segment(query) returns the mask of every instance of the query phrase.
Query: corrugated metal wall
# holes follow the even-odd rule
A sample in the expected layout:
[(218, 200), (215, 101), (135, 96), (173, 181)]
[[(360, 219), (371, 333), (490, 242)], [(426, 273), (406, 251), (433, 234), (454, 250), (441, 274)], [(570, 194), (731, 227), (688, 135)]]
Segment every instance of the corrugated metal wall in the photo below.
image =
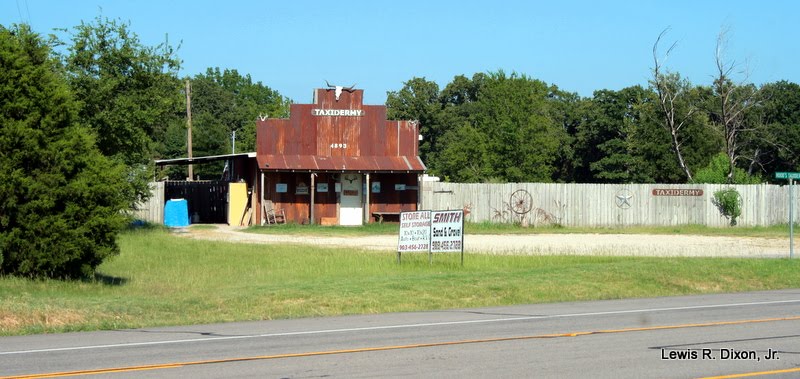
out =
[[(608, 184), (516, 183), (502, 184), (477, 184), (424, 182), (422, 197), (422, 209), (469, 209), (468, 222), (525, 222), (533, 226), (549, 223), (557, 223), (567, 226), (606, 226), (610, 227), (644, 225), (662, 226), (696, 224), (718, 227), (729, 225), (729, 220), (724, 217), (713, 202), (713, 195), (717, 191), (731, 186), (724, 185)], [(766, 185), (734, 185), (742, 198), (743, 208), (737, 224), (745, 226), (763, 226), (787, 223), (789, 209), (788, 186)], [(523, 215), (518, 215), (511, 210), (511, 194), (518, 190), (526, 190), (531, 196), (531, 211)], [(703, 191), (702, 196), (662, 196), (676, 191), (658, 191), (661, 196), (653, 195), (655, 189), (668, 190), (696, 190), (692, 192), (676, 192), (680, 194), (697, 194), (699, 189)], [(800, 189), (795, 190), (795, 204), (798, 204)], [(800, 214), (795, 208), (795, 221)]]

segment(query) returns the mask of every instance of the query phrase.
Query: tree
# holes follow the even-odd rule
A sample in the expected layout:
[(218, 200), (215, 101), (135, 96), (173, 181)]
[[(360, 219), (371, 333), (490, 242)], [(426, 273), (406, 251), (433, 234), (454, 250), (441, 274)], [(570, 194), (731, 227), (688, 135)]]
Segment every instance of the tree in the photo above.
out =
[[(193, 148), (194, 156), (229, 154), (233, 152), (231, 138), (236, 131), (236, 152), (245, 152), (256, 151), (256, 121), (258, 117), (272, 117), (277, 118), (288, 117), (290, 101), (279, 93), (259, 82), (254, 82), (249, 75), (242, 75), (235, 69), (208, 68), (205, 74), (198, 74), (192, 80)], [(222, 172), (221, 164), (205, 164), (195, 168), (195, 173), (204, 178), (217, 178)]]
[(438, 170), (445, 175), (445, 180), (457, 182), (486, 182), (492, 180), (492, 171), (488, 164), (487, 153), (487, 136), (467, 122), (455, 127), (442, 137), (442, 149), (439, 153)]
[(683, 135), (682, 130), (697, 109), (694, 105), (685, 101), (685, 94), (691, 86), (686, 80), (682, 79), (679, 74), (666, 72), (663, 66), (663, 62), (675, 47), (676, 43), (672, 44), (665, 54), (663, 60), (659, 60), (658, 45), (668, 29), (664, 29), (659, 35), (652, 49), (654, 62), (652, 85), (657, 95), (659, 108), (663, 121), (663, 127), (669, 133), (672, 149), (679, 167), (683, 172), (689, 182), (693, 181), (691, 170), (684, 157), (683, 150)]
[(419, 77), (406, 82), (400, 91), (390, 92), (387, 100), (388, 116), (393, 119), (419, 119), (424, 139), (420, 148), (421, 154), (431, 172), (454, 181), (551, 181), (558, 175), (559, 167), (570, 152), (562, 146), (568, 145), (569, 137), (563, 124), (570, 121), (565, 108), (558, 108), (558, 97), (564, 94), (540, 81), (515, 73), (508, 75), (501, 71), (496, 73), (476, 73), (471, 80), (462, 75), (457, 76), (440, 92), (437, 84)]
[(737, 67), (736, 62), (727, 62), (723, 55), (724, 46), (727, 42), (724, 30), (718, 36), (715, 54), (715, 60), (717, 72), (713, 85), (713, 91), (715, 98), (715, 108), (712, 112), (714, 121), (722, 134), (724, 141), (725, 152), (728, 158), (728, 168), (727, 177), (728, 183), (733, 183), (736, 164), (740, 157), (742, 138), (742, 134), (754, 130), (754, 125), (748, 123), (748, 113), (757, 103), (758, 90), (754, 85), (737, 84), (732, 81), (731, 74)]
[(434, 82), (415, 77), (405, 83), (401, 90), (388, 92), (386, 104), (387, 108), (387, 118), (391, 120), (415, 120), (419, 122), (420, 133), (423, 138), (419, 148), (421, 159), (435, 172), (436, 155), (440, 149), (439, 140), (446, 130), (446, 125), (442, 124), (439, 119), (441, 112), (441, 105), (439, 101), (439, 86)]
[(762, 182), (760, 177), (749, 174), (741, 168), (735, 167), (733, 175), (729, 177), (729, 160), (726, 153), (721, 152), (714, 156), (707, 166), (697, 171), (695, 177), (697, 183), (728, 184), (758, 184)]
[[(647, 155), (647, 148), (651, 141), (646, 138), (649, 118), (645, 113), (649, 102), (654, 100), (651, 92), (637, 86), (617, 91), (605, 90), (595, 91), (594, 96), (585, 106), (586, 115), (575, 136), (578, 142), (579, 156), (583, 159), (581, 166), (585, 169), (589, 168), (589, 175), (583, 180), (590, 181), (618, 183), (643, 182), (653, 182), (658, 172), (648, 165), (655, 158)], [(663, 139), (659, 147), (664, 148)]]
[(543, 82), (515, 73), (508, 75), (501, 71), (488, 74), (485, 84), (481, 86), (473, 120), (475, 127), (486, 136), (487, 163), (491, 170), (491, 175), (499, 180), (513, 182), (550, 182), (556, 170), (555, 164), (559, 147), (565, 140), (566, 134), (551, 117), (550, 88)]
[(0, 26), (0, 142), (0, 274), (40, 277), (69, 278), (89, 277), (104, 259), (119, 252), (115, 237), (124, 220), (122, 212), (128, 192), (123, 167), (108, 160), (96, 148), (93, 134), (79, 123), (78, 108), (62, 75), (63, 70), (51, 56), (49, 47), (24, 24), (10, 29)]
[(754, 174), (756, 169), (769, 175), (777, 171), (800, 171), (800, 85), (786, 81), (778, 82), (765, 84), (760, 89), (760, 106), (755, 110), (758, 114), (758, 118), (763, 127), (756, 130), (754, 148), (749, 149), (748, 154), (750, 162), (748, 166), (748, 172)]
[(556, 123), (563, 133), (564, 139), (560, 145), (556, 154), (556, 158), (554, 165), (556, 169), (552, 176), (553, 180), (559, 182), (572, 182), (576, 181), (579, 175), (577, 164), (577, 156), (575, 144), (575, 135), (582, 120), (581, 110), (588, 100), (582, 98), (576, 93), (567, 92), (559, 89), (552, 84), (548, 98), (550, 118)]
[(130, 202), (149, 195), (147, 183), (152, 176), (149, 166), (155, 155), (156, 141), (163, 141), (170, 121), (183, 115), (181, 90), (182, 84), (177, 75), (181, 61), (175, 56), (175, 49), (166, 42), (153, 47), (143, 45), (128, 23), (97, 17), (93, 23), (81, 23), (70, 32), (71, 42), (63, 59), (68, 73), (69, 84), (80, 105), (78, 114), (81, 121), (94, 131), (98, 146), (103, 154), (125, 164), (128, 168), (134, 195)]

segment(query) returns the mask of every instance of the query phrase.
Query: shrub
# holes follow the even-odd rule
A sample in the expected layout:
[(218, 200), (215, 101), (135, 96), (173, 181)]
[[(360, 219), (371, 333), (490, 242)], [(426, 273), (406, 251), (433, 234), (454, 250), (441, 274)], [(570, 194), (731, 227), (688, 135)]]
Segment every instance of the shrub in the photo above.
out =
[(125, 221), (121, 211), (125, 208), (126, 184), (123, 167), (102, 156), (96, 146), (91, 132), (77, 124), (76, 107), (60, 69), (41, 38), (23, 25), (10, 30), (0, 26), (0, 142), (0, 260), (0, 273), (31, 277), (76, 278), (91, 276), (98, 265), (107, 257), (119, 253), (115, 237)]
[(730, 220), (730, 226), (736, 226), (738, 217), (741, 215), (742, 209), (742, 202), (741, 197), (737, 190), (733, 188), (727, 188), (715, 192), (713, 201), (723, 215)]
[(728, 158), (725, 153), (719, 153), (713, 157), (708, 166), (697, 171), (695, 177), (695, 182), (700, 183), (727, 184), (759, 184), (763, 182), (762, 178), (756, 175), (752, 176), (748, 175), (746, 171), (738, 167), (734, 167), (733, 179), (733, 183), (728, 183), (727, 174), (730, 166)]

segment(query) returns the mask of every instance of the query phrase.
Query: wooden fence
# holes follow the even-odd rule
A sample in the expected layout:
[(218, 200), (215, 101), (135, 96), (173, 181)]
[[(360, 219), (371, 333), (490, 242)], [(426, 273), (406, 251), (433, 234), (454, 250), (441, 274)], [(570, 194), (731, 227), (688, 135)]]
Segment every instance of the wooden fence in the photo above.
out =
[[(515, 183), (503, 184), (475, 184), (432, 182), (424, 182), (422, 189), (422, 209), (442, 210), (453, 209), (464, 209), (468, 211), (467, 221), (508, 223), (521, 222), (533, 226), (552, 223), (568, 226), (603, 226), (614, 227), (644, 225), (661, 226), (696, 224), (714, 227), (728, 226), (730, 222), (714, 203), (714, 192), (731, 187), (737, 190), (742, 200), (742, 213), (738, 220), (738, 225), (749, 226), (764, 226), (788, 223), (789, 201), (788, 186), (768, 185), (729, 185), (611, 184)], [(794, 195), (796, 205), (800, 198), (797, 190)], [(527, 201), (530, 201), (530, 211), (525, 212)], [(798, 220), (797, 205), (793, 219)]]
[(132, 212), (133, 218), (158, 224), (164, 224), (165, 182), (161, 182), (150, 182), (151, 196), (147, 201), (136, 204), (135, 208)]

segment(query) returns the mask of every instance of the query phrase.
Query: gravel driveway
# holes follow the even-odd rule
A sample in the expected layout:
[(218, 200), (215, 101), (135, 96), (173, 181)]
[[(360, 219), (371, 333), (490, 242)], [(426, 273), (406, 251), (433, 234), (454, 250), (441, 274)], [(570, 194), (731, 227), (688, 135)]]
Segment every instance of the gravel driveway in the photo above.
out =
[[(532, 234), (530, 235), (466, 235), (464, 241), (465, 251), (473, 253), (506, 254), (557, 254), (651, 256), (703, 256), (726, 257), (789, 257), (788, 238), (723, 237), (715, 236), (626, 234)], [(338, 247), (350, 247), (389, 251), (396, 251), (397, 236), (384, 235), (360, 237), (325, 237), (257, 234), (242, 232), (243, 228), (219, 225), (214, 229), (198, 229), (192, 228), (176, 230), (176, 234), (189, 238), (226, 241), (242, 243), (288, 244), (302, 244)]]

